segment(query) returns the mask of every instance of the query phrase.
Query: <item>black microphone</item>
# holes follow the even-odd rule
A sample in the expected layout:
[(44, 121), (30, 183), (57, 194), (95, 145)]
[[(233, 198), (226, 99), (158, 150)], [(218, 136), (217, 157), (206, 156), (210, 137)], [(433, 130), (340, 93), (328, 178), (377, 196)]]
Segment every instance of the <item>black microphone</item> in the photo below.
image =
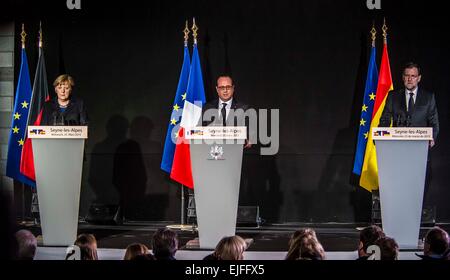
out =
[(395, 126), (398, 127), (402, 126), (401, 125), (401, 114), (397, 114), (397, 118)]
[(397, 116), (397, 127), (405, 127), (406, 125), (406, 121), (405, 114), (404, 112), (400, 112)]
[(411, 125), (411, 116), (408, 112), (406, 120), (406, 127), (410, 127)]
[(55, 126), (57, 123), (57, 113), (55, 110), (52, 114), (53, 118), (53, 124), (51, 125)]

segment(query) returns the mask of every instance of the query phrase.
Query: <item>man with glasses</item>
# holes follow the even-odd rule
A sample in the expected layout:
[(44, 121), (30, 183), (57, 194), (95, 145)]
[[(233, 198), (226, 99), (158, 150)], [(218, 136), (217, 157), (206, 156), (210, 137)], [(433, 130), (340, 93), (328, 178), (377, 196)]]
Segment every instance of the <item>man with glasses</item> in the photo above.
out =
[(434, 94), (430, 92), (418, 87), (418, 85), (421, 79), (420, 67), (416, 64), (412, 62), (406, 64), (403, 70), (403, 78), (404, 88), (396, 91), (389, 92), (383, 112), (380, 121), (380, 127), (389, 127), (392, 121), (392, 126), (426, 127), (433, 127), (433, 140), (430, 141), (430, 147), (434, 147), (439, 130), (439, 124), (437, 108)]
[[(383, 112), (381, 117), (379, 127), (386, 127), (392, 126), (401, 127), (433, 127), (433, 140), (430, 141), (429, 146), (431, 149), (434, 145), (439, 132), (439, 123), (435, 97), (434, 93), (421, 89), (418, 85), (421, 80), (421, 73), (419, 65), (410, 61), (404, 67), (402, 76), (404, 88), (394, 91), (389, 92)], [(428, 157), (426, 177), (424, 193), (424, 204), (428, 193), (431, 179), (431, 174), (430, 153), (428, 153)]]
[[(202, 125), (205, 126), (213, 125), (218, 126), (248, 126), (245, 122), (244, 113), (248, 108), (248, 106), (238, 101), (234, 97), (234, 93), (235, 87), (231, 76), (224, 74), (219, 76), (217, 80), (216, 91), (218, 95), (218, 98), (208, 103), (203, 106), (203, 116)], [(251, 143), (247, 140), (244, 148), (251, 148)]]

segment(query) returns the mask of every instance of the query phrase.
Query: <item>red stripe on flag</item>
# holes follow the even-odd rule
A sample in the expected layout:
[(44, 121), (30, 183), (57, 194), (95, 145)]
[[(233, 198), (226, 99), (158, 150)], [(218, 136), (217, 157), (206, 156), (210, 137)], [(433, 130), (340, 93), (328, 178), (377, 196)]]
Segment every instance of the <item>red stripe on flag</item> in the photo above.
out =
[[(32, 143), (31, 139), (27, 137), (24, 143), (24, 144), (21, 155), (20, 168), (20, 172), (25, 176), (35, 181), (36, 179), (35, 175), (34, 160), (32, 145)], [(42, 109), (33, 125), (37, 126), (40, 125), (42, 117)], [(45, 99), (48, 100), (48, 97)]]
[(373, 111), (372, 120), (377, 113), (390, 90), (392, 90), (392, 79), (389, 60), (387, 47), (387, 43), (384, 43), (382, 58), (381, 67), (379, 73), (380, 73), (377, 87), (376, 98)]
[(172, 179), (192, 189), (194, 186), (192, 174), (192, 170), (190, 152), (190, 144), (184, 140), (184, 129), (182, 126), (179, 131), (173, 162), (172, 168), (170, 176)]

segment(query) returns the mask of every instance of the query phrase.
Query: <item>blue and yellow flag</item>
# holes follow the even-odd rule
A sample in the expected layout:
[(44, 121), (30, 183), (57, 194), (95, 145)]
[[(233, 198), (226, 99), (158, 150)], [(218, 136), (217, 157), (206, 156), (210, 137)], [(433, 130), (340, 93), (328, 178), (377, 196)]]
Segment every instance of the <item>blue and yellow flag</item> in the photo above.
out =
[[(388, 94), (393, 88), (393, 84), (388, 53), (387, 40), (385, 36), (382, 57), (377, 88), (374, 108), (372, 115), (372, 119), (370, 127), (378, 127), (382, 113), (383, 112)], [(375, 190), (379, 188), (378, 171), (376, 152), (376, 148), (372, 139), (371, 133), (369, 133), (365, 154), (363, 166), (361, 171), (360, 182), (360, 186), (369, 191)]]
[(378, 72), (376, 62), (376, 48), (374, 44), (372, 44), (371, 52), (367, 75), (364, 94), (363, 102), (361, 112), (361, 117), (359, 123), (359, 128), (357, 144), (353, 169), (353, 173), (357, 175), (361, 175), (362, 166), (363, 166), (365, 152), (368, 138), (369, 138), (372, 116), (374, 106), (377, 87), (378, 79)]
[(25, 49), (22, 47), (20, 72), (16, 90), (14, 109), (11, 124), (11, 128), (8, 149), (7, 166), (6, 175), (11, 178), (30, 186), (35, 187), (35, 182), (23, 175), (20, 170), (21, 155), (26, 135), (27, 122), (29, 113), (32, 93), (27, 57)]
[(168, 126), (163, 153), (161, 165), (161, 169), (168, 173), (171, 173), (173, 160), (175, 151), (176, 142), (176, 138), (178, 134), (180, 127), (181, 118), (185, 100), (186, 99), (187, 83), (188, 85), (190, 66), (190, 57), (189, 50), (187, 44), (185, 44), (184, 49), (184, 58), (179, 80), (174, 102), (172, 107), (172, 111)]

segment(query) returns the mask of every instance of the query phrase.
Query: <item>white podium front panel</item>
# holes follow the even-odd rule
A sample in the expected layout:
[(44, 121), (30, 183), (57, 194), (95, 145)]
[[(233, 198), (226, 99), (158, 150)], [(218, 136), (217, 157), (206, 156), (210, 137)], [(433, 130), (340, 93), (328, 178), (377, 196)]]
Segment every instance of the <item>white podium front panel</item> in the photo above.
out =
[[(208, 133), (204, 133), (205, 139), (198, 138), (198, 135), (203, 133), (201, 128), (191, 135), (198, 134), (190, 139), (190, 144), (191, 159), (193, 178), (200, 248), (213, 249), (223, 237), (235, 235), (241, 173), (243, 149), (243, 145), (245, 141), (245, 133), (243, 137), (242, 131), (246, 132), (245, 127), (236, 133), (232, 132), (227, 139), (223, 139), (226, 135), (219, 136)], [(233, 129), (230, 127), (222, 128), (220, 127), (214, 127), (215, 130), (226, 131)]]
[[(44, 246), (66, 246), (74, 244), (77, 234), (80, 193), (85, 139), (87, 136), (87, 127), (76, 127), (76, 131), (68, 127), (59, 126), (61, 127), (29, 127), (29, 136), (32, 140), (37, 192), (38, 196), (43, 242)], [(63, 136), (62, 133), (66, 133), (71, 134)]]
[[(383, 230), (387, 236), (394, 238), (402, 249), (418, 249), (418, 244), (426, 170), (430, 131), (428, 127), (425, 134), (417, 133), (417, 131), (425, 131), (421, 128), (376, 128), (378, 132), (374, 129), (373, 133), (379, 134), (374, 136), (376, 144), (381, 209)], [(412, 138), (407, 136), (408, 131), (414, 132)], [(397, 131), (396, 135), (393, 130)], [(397, 135), (396, 139), (392, 139)]]

